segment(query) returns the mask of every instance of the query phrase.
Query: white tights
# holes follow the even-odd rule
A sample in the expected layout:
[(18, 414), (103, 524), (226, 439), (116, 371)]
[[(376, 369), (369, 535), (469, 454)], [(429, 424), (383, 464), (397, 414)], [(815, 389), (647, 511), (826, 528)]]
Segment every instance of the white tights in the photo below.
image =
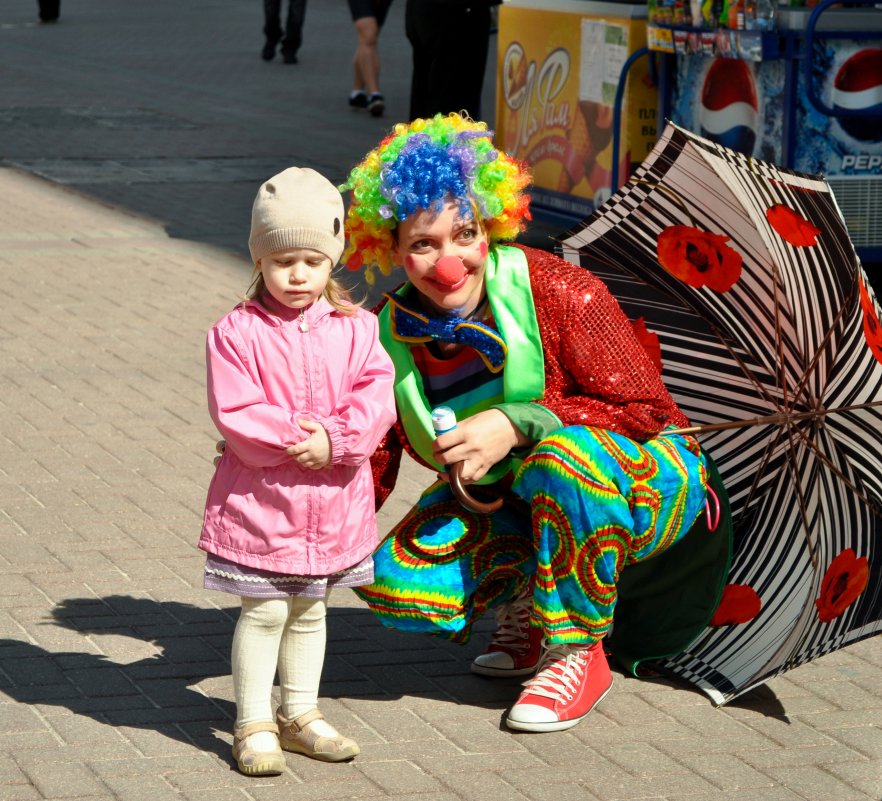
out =
[(232, 673), (237, 714), (236, 727), (261, 721), (274, 720), (271, 695), (276, 668), (279, 674), (282, 715), (291, 720), (316, 707), (326, 644), (326, 595), (324, 599), (296, 597), (287, 599), (266, 599), (242, 598), (242, 608), (235, 630), (232, 647)]

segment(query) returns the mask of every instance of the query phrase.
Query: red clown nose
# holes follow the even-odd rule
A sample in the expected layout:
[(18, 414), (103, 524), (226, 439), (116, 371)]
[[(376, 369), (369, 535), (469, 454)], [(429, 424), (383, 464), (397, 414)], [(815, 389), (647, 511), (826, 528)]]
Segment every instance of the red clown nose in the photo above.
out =
[(461, 259), (455, 256), (444, 256), (436, 262), (434, 270), (434, 277), (436, 281), (447, 286), (453, 286), (459, 282), (466, 273), (466, 269)]

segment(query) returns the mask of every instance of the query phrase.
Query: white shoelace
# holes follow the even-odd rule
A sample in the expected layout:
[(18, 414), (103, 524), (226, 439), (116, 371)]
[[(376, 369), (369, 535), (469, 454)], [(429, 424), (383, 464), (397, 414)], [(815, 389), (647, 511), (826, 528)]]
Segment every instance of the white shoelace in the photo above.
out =
[(517, 646), (525, 649), (529, 642), (530, 613), (532, 606), (532, 596), (527, 596), (518, 599), (498, 609), (496, 613), (497, 629), (492, 638), (493, 645), (508, 646)]
[(563, 704), (573, 699), (575, 690), (585, 670), (590, 657), (588, 648), (575, 648), (570, 645), (554, 645), (546, 653), (541, 667), (535, 676), (522, 684), (528, 693), (553, 699), (562, 699)]

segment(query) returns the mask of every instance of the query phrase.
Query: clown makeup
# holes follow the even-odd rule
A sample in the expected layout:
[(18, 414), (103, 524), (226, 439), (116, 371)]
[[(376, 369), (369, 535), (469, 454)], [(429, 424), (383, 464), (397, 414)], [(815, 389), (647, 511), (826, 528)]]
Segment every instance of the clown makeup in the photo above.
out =
[(437, 313), (467, 317), (477, 308), (483, 297), (485, 268), (488, 251), (488, 240), (484, 229), (477, 217), (463, 218), (458, 204), (449, 201), (439, 214), (425, 209), (398, 224), (395, 258), (405, 270), (408, 278), (421, 297), (421, 302), (429, 309)]

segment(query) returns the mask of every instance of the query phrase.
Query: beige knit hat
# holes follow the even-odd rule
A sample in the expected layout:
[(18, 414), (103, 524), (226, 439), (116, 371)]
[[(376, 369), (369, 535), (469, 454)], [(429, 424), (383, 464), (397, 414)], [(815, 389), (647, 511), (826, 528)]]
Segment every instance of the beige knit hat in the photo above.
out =
[(292, 167), (267, 180), (259, 189), (253, 205), (249, 248), (255, 265), (263, 256), (274, 251), (291, 248), (309, 248), (327, 255), (336, 266), (344, 247), (344, 234), (343, 230), (344, 206), (341, 194), (329, 181), (313, 169)]

